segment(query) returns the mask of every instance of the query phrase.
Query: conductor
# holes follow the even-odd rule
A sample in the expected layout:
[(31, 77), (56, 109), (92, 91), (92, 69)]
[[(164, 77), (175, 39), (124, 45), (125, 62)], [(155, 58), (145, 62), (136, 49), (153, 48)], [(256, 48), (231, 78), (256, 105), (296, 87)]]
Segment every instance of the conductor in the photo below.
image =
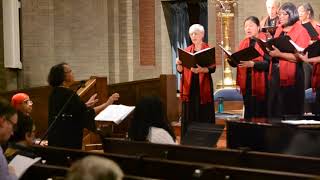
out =
[(99, 100), (96, 98), (97, 94), (94, 94), (86, 103), (82, 102), (80, 98), (70, 87), (74, 82), (74, 76), (71, 67), (66, 63), (61, 63), (51, 67), (48, 77), (48, 81), (49, 85), (53, 88), (51, 93), (49, 97), (48, 108), (49, 113), (48, 118), (48, 123), (49, 127), (48, 134), (48, 145), (62, 147), (78, 149), (82, 149), (83, 128), (87, 128), (90, 130), (95, 130), (95, 126), (94, 119), (95, 115), (101, 111), (109, 105), (118, 100), (120, 94), (115, 93), (110, 96), (107, 101), (98, 106), (94, 107), (95, 103)]

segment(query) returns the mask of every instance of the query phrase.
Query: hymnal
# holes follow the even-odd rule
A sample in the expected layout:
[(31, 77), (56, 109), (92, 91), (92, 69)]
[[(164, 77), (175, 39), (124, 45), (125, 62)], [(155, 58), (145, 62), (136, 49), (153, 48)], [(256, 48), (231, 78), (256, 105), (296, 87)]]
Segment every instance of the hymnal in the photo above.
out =
[(258, 44), (259, 44), (265, 53), (268, 53), (267, 47), (269, 50), (273, 50), (272, 45), (276, 46), (281, 52), (294, 53), (299, 53), (304, 54), (308, 52), (308, 57), (310, 58), (318, 56), (320, 56), (320, 49), (319, 51), (320, 44), (320, 40), (318, 40), (313, 43), (307, 47), (305, 48), (303, 48), (298, 45), (294, 42), (293, 42), (289, 36), (283, 36), (264, 42), (263, 40), (257, 39), (256, 39)]
[(24, 156), (18, 154), (12, 159), (8, 165), (13, 167), (15, 171), (16, 176), (19, 178), (17, 179), (21, 178), (25, 171), (31, 166), (37, 162), (42, 158), (40, 157), (32, 158), (25, 156)]
[(95, 118), (96, 121), (103, 121), (112, 122), (116, 124), (120, 124), (135, 108), (135, 106), (117, 105), (116, 105), (113, 104), (108, 106), (98, 114)]
[(295, 43), (291, 40), (290, 39), (290, 43), (296, 48), (296, 52), (298, 53), (305, 54), (308, 52), (308, 58), (310, 58), (320, 56), (320, 40), (318, 40), (308, 46), (309, 47), (303, 48), (301, 47)]
[(182, 62), (182, 66), (189, 68), (196, 67), (197, 64), (202, 67), (207, 67), (213, 64), (215, 64), (215, 48), (207, 48), (200, 51), (198, 51), (195, 53), (188, 52), (182, 49), (178, 48), (178, 52), (180, 61)]
[(277, 28), (277, 26), (264, 26), (266, 27), (262, 27), (261, 30), (261, 31), (266, 33), (267, 32), (271, 34), (273, 36), (274, 35)]
[(302, 24), (304, 27), (308, 32), (308, 33), (312, 40), (317, 40), (319, 35), (315, 28), (313, 26), (309, 21), (308, 23)]
[(232, 67), (236, 67), (240, 62), (241, 61), (248, 61), (258, 57), (262, 55), (255, 49), (255, 47), (250, 46), (244, 49), (238, 51), (234, 53), (226, 49), (221, 45), (218, 46), (223, 50), (230, 60), (229, 62)]
[(287, 36), (282, 36), (268, 40), (269, 41), (260, 40), (262, 39), (255, 38), (257, 42), (264, 52), (268, 54), (269, 53), (268, 50), (273, 50), (273, 47), (271, 46), (274, 46), (282, 52), (289, 53), (296, 53), (297, 51), (296, 47), (293, 44), (293, 42), (290, 37), (286, 35)]
[(304, 53), (308, 52), (308, 58), (310, 58), (320, 56), (320, 40), (317, 40), (306, 48), (304, 49), (303, 53), (306, 54)]

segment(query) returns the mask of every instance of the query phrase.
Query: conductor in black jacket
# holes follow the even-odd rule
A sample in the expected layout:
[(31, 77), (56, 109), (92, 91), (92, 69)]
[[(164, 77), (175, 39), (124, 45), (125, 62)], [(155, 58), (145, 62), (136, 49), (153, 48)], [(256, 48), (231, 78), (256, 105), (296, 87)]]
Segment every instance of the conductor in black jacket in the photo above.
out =
[[(119, 98), (119, 94), (115, 93), (105, 102), (98, 106), (94, 107), (95, 103), (98, 101), (95, 94), (85, 103), (81, 101), (80, 97), (74, 91), (69, 88), (74, 82), (74, 78), (71, 67), (66, 63), (61, 63), (56, 65), (51, 68), (48, 77), (48, 81), (49, 85), (53, 87), (52, 91), (49, 97), (49, 101), (48, 110), (49, 111), (48, 124), (50, 128), (48, 134), (48, 145), (62, 147), (78, 149), (82, 149), (83, 128), (87, 128), (94, 131), (95, 127), (94, 119), (95, 115), (111, 104)], [(50, 126), (54, 122), (51, 128)], [(60, 114), (61, 109), (63, 109)], [(57, 117), (58, 113), (60, 115)]]

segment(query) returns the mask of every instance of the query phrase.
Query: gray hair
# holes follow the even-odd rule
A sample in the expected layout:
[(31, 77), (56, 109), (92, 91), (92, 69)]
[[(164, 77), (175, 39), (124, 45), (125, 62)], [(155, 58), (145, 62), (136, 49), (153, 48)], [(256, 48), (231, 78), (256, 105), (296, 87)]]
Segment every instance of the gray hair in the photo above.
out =
[(66, 180), (122, 180), (124, 175), (122, 171), (118, 165), (113, 161), (106, 158), (95, 156), (88, 156), (74, 163), (71, 167), (70, 171), (67, 176)]
[(194, 25), (190, 26), (189, 30), (189, 34), (190, 34), (197, 31), (204, 33), (205, 31), (204, 32), (204, 27), (202, 25), (198, 24), (192, 24)]
[(266, 0), (266, 4), (271, 3), (277, 6), (278, 7), (280, 7), (280, 1), (278, 0)]
[(305, 11), (309, 12), (310, 18), (313, 19), (314, 17), (314, 11), (311, 5), (309, 4), (311, 3), (304, 3), (298, 6), (299, 7), (303, 6), (301, 7), (303, 7)]

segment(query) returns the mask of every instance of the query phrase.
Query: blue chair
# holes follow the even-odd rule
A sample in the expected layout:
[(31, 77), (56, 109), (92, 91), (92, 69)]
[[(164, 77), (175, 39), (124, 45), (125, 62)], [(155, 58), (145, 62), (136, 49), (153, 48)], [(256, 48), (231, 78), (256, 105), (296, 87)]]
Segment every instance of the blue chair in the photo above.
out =
[[(214, 101), (217, 102), (218, 102), (219, 98), (223, 98), (224, 104), (223, 112), (216, 112), (216, 119), (238, 119), (244, 115), (240, 115), (243, 114), (243, 97), (240, 93), (240, 91), (235, 88), (224, 88), (226, 89), (221, 89), (217, 90), (214, 94)], [(230, 112), (230, 110), (242, 110), (242, 114), (226, 113), (226, 111), (229, 111)], [(218, 108), (219, 104), (215, 107)]]
[(218, 101), (219, 98), (222, 97), (224, 101), (243, 101), (243, 98), (241, 94), (240, 95), (240, 91), (235, 88), (227, 88), (223, 89), (220, 89), (214, 92), (214, 101)]
[(305, 92), (305, 103), (314, 103), (315, 101), (315, 93), (312, 92), (312, 88), (308, 88), (310, 89), (306, 89)]
[(315, 101), (315, 93), (312, 92), (312, 88), (308, 88), (310, 89), (306, 89), (305, 92), (305, 99), (304, 106), (305, 112), (308, 112), (306, 113), (310, 112), (315, 113), (317, 112), (315, 108), (316, 108)]

